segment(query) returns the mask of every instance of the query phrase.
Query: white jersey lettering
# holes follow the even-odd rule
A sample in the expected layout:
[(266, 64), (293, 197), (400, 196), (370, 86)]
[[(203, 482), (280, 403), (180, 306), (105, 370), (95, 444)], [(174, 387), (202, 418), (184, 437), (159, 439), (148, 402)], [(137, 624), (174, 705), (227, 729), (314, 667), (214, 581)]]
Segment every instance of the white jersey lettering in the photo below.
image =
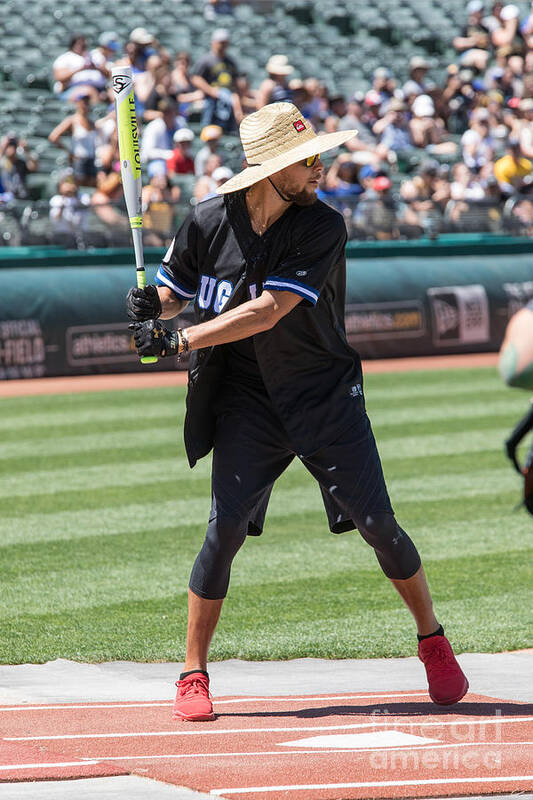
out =
[(232, 283), (226, 280), (222, 280), (218, 285), (217, 289), (216, 296), (213, 308), (214, 313), (219, 314), (228, 300), (231, 295), (233, 288)]
[(198, 303), (201, 309), (207, 310), (211, 304), (216, 284), (216, 278), (203, 275), (202, 274), (198, 294)]

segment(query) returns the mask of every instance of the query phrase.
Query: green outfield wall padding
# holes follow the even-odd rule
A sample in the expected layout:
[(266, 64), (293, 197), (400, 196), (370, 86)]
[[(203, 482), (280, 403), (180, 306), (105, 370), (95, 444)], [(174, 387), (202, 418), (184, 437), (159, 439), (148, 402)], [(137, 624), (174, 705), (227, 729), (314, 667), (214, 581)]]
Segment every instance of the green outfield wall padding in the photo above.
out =
[(461, 257), (368, 259), (349, 260), (347, 272), (346, 327), (349, 340), (365, 358), (489, 351), (498, 351), (509, 318), (533, 296), (533, 255)]
[[(533, 253), (533, 239), (526, 237), (513, 237), (494, 234), (482, 233), (478, 234), (444, 234), (435, 239), (423, 239), (404, 241), (349, 241), (346, 248), (347, 258), (386, 258), (411, 256), (416, 257), (437, 257), (481, 255), (505, 255)], [(0, 269), (10, 269), (16, 267), (31, 267), (40, 268), (56, 266), (98, 266), (104, 264), (132, 264), (132, 247), (81, 250), (68, 250), (55, 246), (36, 246), (34, 247), (0, 247)], [(161, 260), (166, 248), (147, 247), (144, 252), (147, 263), (155, 263)]]
[[(38, 247), (20, 247), (0, 248), (0, 270), (22, 267), (42, 268), (57, 267), (79, 267), (109, 265), (126, 265), (134, 263), (133, 252), (132, 248), (113, 248), (82, 250), (67, 250), (63, 248), (40, 246)], [(145, 260), (149, 263), (159, 262), (164, 254), (166, 248), (144, 247)]]
[(348, 242), (346, 250), (347, 258), (374, 258), (410, 256), (419, 257), (425, 257), (493, 255), (499, 254), (504, 255), (533, 253), (533, 239), (526, 237), (513, 237), (496, 234), (443, 234), (434, 239), (423, 238), (418, 240), (398, 241), (354, 241)]
[[(347, 267), (346, 328), (349, 341), (364, 358), (392, 357), (499, 350), (508, 319), (533, 296), (533, 254), (441, 257), (349, 258)], [(134, 267), (109, 264), (89, 266), (12, 267), (3, 277), (0, 299), (0, 379), (106, 372), (175, 369), (176, 361), (163, 359), (154, 366), (141, 366), (132, 345), (124, 303), (125, 295), (134, 282)], [(192, 316), (189, 309), (173, 325), (188, 324)], [(153, 281), (157, 265), (147, 266), (147, 280)]]

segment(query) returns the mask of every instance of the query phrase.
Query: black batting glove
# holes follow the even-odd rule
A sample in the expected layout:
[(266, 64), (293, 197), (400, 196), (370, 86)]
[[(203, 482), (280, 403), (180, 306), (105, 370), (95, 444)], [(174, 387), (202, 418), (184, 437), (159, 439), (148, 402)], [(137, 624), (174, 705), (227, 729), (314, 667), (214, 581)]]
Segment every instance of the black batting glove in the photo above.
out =
[(133, 333), (136, 349), (139, 356), (154, 356), (163, 357), (177, 355), (179, 346), (179, 338), (177, 332), (168, 330), (160, 322), (151, 319), (146, 321), (130, 323), (128, 327)]
[(127, 294), (126, 301), (127, 314), (130, 319), (137, 321), (142, 321), (159, 318), (162, 312), (162, 306), (156, 286), (148, 285), (143, 289), (137, 288), (131, 288)]

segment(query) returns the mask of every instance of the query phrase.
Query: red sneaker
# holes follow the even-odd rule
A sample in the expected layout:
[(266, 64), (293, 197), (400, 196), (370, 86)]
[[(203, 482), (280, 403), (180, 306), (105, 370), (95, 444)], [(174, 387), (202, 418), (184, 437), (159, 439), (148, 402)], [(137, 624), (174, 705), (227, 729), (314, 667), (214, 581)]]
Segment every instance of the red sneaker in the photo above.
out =
[(209, 678), (201, 672), (194, 672), (189, 674), (183, 679), (176, 682), (177, 692), (173, 710), (173, 719), (181, 719), (187, 721), (211, 721), (215, 719), (209, 689)]
[(430, 697), (434, 703), (442, 705), (449, 705), (459, 702), (467, 692), (469, 687), (468, 681), (454, 655), (452, 647), (445, 636), (436, 635), (418, 642), (418, 654), (425, 667), (428, 681)]

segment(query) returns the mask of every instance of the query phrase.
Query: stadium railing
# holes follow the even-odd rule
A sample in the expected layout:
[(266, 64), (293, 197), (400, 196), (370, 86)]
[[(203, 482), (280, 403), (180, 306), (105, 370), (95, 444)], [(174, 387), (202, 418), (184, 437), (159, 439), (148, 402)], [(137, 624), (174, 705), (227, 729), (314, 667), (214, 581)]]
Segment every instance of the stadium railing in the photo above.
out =
[[(434, 204), (422, 212), (416, 211), (416, 205), (407, 203), (394, 194), (385, 199), (374, 198), (328, 197), (325, 201), (342, 213), (346, 223), (349, 239), (355, 241), (437, 239), (441, 234), (456, 233), (488, 233), (521, 237), (533, 235), (533, 195), (517, 195), (503, 203), (498, 200), (460, 201), (449, 200), (444, 207)], [(121, 203), (111, 203), (97, 207), (83, 203), (69, 209), (68, 217), (57, 221), (51, 218), (49, 202), (44, 200), (31, 201), (13, 201), (0, 205), (0, 246), (9, 247), (48, 245), (80, 250), (111, 247), (126, 247), (131, 245), (131, 235), (125, 210)], [(146, 208), (143, 235), (146, 246), (160, 247), (167, 246), (192, 206), (192, 202), (154, 204)], [(110, 224), (102, 218), (110, 208), (117, 217), (116, 224)]]

